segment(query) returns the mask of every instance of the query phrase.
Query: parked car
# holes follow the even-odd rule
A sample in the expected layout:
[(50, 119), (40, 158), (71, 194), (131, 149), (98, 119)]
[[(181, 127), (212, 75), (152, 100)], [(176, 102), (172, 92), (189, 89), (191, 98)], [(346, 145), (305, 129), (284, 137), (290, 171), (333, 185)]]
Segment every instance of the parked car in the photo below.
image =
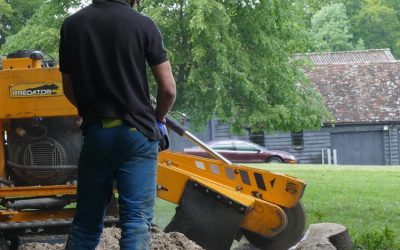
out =
[[(221, 141), (212, 141), (206, 144), (227, 159), (233, 162), (250, 163), (260, 163), (264, 162), (271, 163), (290, 163), (294, 164), (298, 162), (295, 157), (291, 154), (287, 152), (278, 150), (269, 150), (256, 144), (250, 142), (239, 140), (225, 140)], [(203, 157), (214, 158), (201, 148), (199, 147), (194, 147), (192, 148), (185, 148), (184, 153)]]

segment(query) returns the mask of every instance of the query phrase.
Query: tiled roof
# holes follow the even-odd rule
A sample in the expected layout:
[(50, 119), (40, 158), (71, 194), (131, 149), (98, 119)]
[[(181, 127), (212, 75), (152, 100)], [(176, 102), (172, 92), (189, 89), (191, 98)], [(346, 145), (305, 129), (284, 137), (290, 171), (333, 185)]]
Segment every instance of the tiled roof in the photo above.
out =
[(396, 62), (396, 60), (392, 54), (391, 55), (390, 49), (373, 49), (371, 50), (356, 51), (340, 52), (333, 52), (317, 53), (295, 54), (293, 58), (307, 58), (311, 60), (315, 65), (332, 64), (341, 64), (354, 63), (377, 62)]
[(315, 65), (313, 69), (306, 72), (311, 81), (324, 98), (326, 106), (333, 114), (338, 124), (343, 123), (364, 123), (390, 121), (400, 121), (400, 60), (393, 62), (373, 62), (348, 64), (325, 64)]

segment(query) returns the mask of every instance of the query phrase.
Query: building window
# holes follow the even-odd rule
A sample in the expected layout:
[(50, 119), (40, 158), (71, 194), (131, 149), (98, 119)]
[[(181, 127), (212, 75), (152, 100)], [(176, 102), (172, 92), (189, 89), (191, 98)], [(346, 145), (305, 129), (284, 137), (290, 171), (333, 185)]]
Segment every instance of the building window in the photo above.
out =
[(292, 143), (292, 147), (295, 148), (300, 149), (304, 147), (303, 131), (298, 131), (300, 132), (293, 132), (291, 133)]
[(249, 137), (250, 141), (261, 146), (265, 147), (265, 137), (264, 132), (252, 132), (250, 129), (249, 133)]

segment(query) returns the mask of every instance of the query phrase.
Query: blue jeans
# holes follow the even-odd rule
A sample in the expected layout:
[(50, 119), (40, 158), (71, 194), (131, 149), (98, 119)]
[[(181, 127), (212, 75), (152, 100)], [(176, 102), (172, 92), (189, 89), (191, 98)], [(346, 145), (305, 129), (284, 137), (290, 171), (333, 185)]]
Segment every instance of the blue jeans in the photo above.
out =
[(117, 185), (120, 222), (121, 229), (120, 250), (150, 249), (151, 235), (150, 231), (156, 192), (157, 159), (158, 141), (150, 141), (141, 133), (132, 129), (126, 124), (111, 128), (103, 128), (101, 122), (88, 125), (85, 135), (80, 156), (78, 171), (77, 202), (76, 212), (70, 230), (66, 246), (67, 250), (95, 249), (98, 244), (103, 228), (103, 222), (113, 183), (115, 179)]

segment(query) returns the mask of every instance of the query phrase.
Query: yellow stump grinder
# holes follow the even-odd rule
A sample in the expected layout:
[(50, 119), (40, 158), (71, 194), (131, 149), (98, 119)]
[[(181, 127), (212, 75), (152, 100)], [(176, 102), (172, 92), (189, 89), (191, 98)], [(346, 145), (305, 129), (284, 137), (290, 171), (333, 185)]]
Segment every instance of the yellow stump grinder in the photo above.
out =
[[(65, 233), (73, 218), (77, 179), (77, 164), (81, 143), (81, 133), (76, 109), (68, 101), (63, 94), (60, 74), (57, 65), (51, 60), (45, 60), (41, 51), (23, 50), (10, 54), (2, 60), (2, 68), (0, 74), (0, 249), (16, 249), (20, 244), (33, 241), (57, 242), (65, 239)], [(301, 238), (305, 224), (304, 212), (300, 201), (306, 185), (304, 181), (293, 177), (264, 170), (234, 164), (212, 150), (173, 120), (169, 118), (167, 122), (169, 129), (197, 144), (216, 159), (203, 158), (167, 150), (160, 153), (158, 159), (157, 197), (178, 205), (174, 216), (164, 231), (179, 231), (205, 249), (216, 250), (230, 249), (234, 240), (238, 240), (244, 235), (250, 243), (262, 249), (276, 250), (289, 248)], [(118, 225), (117, 207), (114, 202), (110, 202), (110, 208), (105, 219), (106, 224)]]

